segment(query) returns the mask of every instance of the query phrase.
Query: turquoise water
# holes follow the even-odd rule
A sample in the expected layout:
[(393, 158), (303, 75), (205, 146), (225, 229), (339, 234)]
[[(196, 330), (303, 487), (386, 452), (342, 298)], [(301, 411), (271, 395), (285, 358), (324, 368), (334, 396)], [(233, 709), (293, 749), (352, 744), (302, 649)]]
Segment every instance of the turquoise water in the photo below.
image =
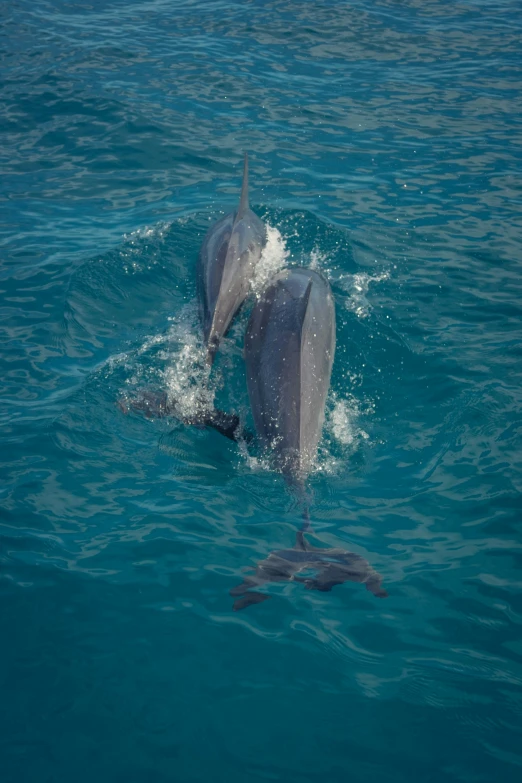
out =
[[(4, 783), (124, 783), (283, 781), (287, 783), (370, 783), (519, 781), (522, 763), (521, 290), (522, 189), (521, 4), (507, 0), (379, 0), (278, 2), (13, 0), (0, 6), (1, 59), (0, 310), (0, 780)], [(203, 383), (195, 293), (196, 255), (209, 223), (237, 203), (244, 149), (251, 154), (251, 205), (270, 225), (263, 275), (287, 263), (313, 264), (330, 277), (337, 308), (337, 350), (323, 441), (311, 482), (316, 543), (347, 548), (365, 557), (382, 575), (390, 597), (379, 601), (359, 584), (345, 584), (324, 595), (293, 584), (270, 585), (271, 600), (234, 614), (229, 592), (247, 566), (293, 541), (300, 510), (256, 444), (238, 446), (211, 432), (122, 413), (116, 403), (152, 386), (179, 396), (189, 408)], [(249, 418), (241, 350), (246, 310), (224, 343), (209, 390), (222, 407)]]

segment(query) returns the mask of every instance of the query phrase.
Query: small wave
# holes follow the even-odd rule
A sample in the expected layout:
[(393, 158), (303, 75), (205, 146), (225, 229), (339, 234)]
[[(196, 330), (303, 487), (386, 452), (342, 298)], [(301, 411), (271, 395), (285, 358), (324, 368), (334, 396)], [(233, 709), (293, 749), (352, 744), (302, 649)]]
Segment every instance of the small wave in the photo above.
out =
[(152, 226), (145, 226), (137, 229), (124, 235), (124, 240), (126, 244), (134, 245), (141, 240), (154, 238), (163, 239), (166, 235), (172, 224), (171, 222), (164, 221)]
[(127, 274), (141, 273), (152, 268), (161, 262), (161, 254), (163, 242), (172, 226), (172, 222), (162, 221), (155, 225), (142, 227), (124, 235), (124, 241), (119, 253), (123, 271)]
[(372, 275), (365, 273), (356, 273), (352, 275), (347, 274), (340, 277), (338, 281), (340, 285), (350, 296), (345, 300), (345, 305), (347, 309), (354, 313), (360, 318), (367, 318), (371, 309), (371, 305), (367, 298), (368, 291), (371, 284), (387, 280), (390, 275), (386, 272), (376, 275)]

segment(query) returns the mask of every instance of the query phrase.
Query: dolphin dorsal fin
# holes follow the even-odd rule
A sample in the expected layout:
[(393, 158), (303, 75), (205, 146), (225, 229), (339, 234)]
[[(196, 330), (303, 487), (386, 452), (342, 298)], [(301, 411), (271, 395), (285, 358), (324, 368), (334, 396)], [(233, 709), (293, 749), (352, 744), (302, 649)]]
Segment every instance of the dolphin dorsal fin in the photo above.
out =
[(299, 317), (299, 321), (301, 325), (304, 323), (305, 318), (311, 291), (312, 287), (312, 280), (310, 277), (307, 287), (303, 296), (299, 302), (299, 309), (298, 313)]
[(245, 151), (244, 162), (244, 167), (242, 188), (239, 206), (237, 214), (237, 219), (243, 216), (245, 212), (249, 209), (248, 190), (248, 156)]
[(305, 540), (303, 531), (298, 531), (296, 535), (296, 541), (293, 549), (300, 551), (307, 551), (308, 546), (308, 542)]

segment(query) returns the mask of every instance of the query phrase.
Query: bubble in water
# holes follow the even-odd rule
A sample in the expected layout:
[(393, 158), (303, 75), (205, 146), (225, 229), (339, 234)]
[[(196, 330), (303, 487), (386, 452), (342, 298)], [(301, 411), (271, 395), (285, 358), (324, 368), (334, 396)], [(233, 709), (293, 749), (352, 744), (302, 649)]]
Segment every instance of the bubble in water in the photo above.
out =
[(278, 229), (266, 223), (267, 235), (267, 241), (262, 253), (261, 257), (256, 267), (255, 274), (251, 282), (251, 290), (258, 299), (261, 296), (267, 285), (271, 277), (284, 267), (289, 254), (285, 241)]
[(355, 313), (358, 317), (363, 318), (368, 317), (371, 307), (370, 303), (367, 298), (367, 294), (371, 283), (380, 282), (389, 278), (389, 274), (386, 271), (378, 275), (373, 276), (366, 273), (358, 273), (351, 275), (343, 275), (338, 279), (341, 286), (349, 295), (345, 303), (346, 308)]

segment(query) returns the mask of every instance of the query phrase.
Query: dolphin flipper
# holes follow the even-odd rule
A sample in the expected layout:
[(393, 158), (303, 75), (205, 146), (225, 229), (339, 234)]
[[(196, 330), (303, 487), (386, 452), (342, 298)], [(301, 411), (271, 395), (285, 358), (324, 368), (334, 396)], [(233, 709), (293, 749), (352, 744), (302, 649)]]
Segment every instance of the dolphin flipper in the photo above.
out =
[(248, 443), (253, 439), (253, 435), (248, 429), (242, 429), (239, 416), (235, 414), (229, 414), (218, 409), (197, 413), (189, 417), (180, 415), (176, 405), (176, 401), (169, 401), (166, 392), (148, 390), (143, 392), (135, 399), (124, 397), (117, 401), (117, 405), (123, 413), (138, 412), (142, 413), (149, 419), (164, 418), (171, 415), (185, 424), (201, 427), (210, 427), (229, 439), (235, 441), (244, 440)]
[(246, 593), (249, 589), (259, 585), (256, 579), (248, 577), (239, 585), (230, 589), (229, 594), (233, 597), (240, 596)]
[(247, 592), (241, 597), (236, 600), (233, 605), (233, 611), (238, 611), (247, 607), (251, 605), (263, 602), (269, 599), (271, 597), (266, 594), (255, 592)]
[(214, 429), (229, 439), (234, 441), (238, 441), (238, 434), (240, 427), (240, 417), (234, 414), (228, 414), (218, 409), (214, 409), (202, 417), (202, 423)]

